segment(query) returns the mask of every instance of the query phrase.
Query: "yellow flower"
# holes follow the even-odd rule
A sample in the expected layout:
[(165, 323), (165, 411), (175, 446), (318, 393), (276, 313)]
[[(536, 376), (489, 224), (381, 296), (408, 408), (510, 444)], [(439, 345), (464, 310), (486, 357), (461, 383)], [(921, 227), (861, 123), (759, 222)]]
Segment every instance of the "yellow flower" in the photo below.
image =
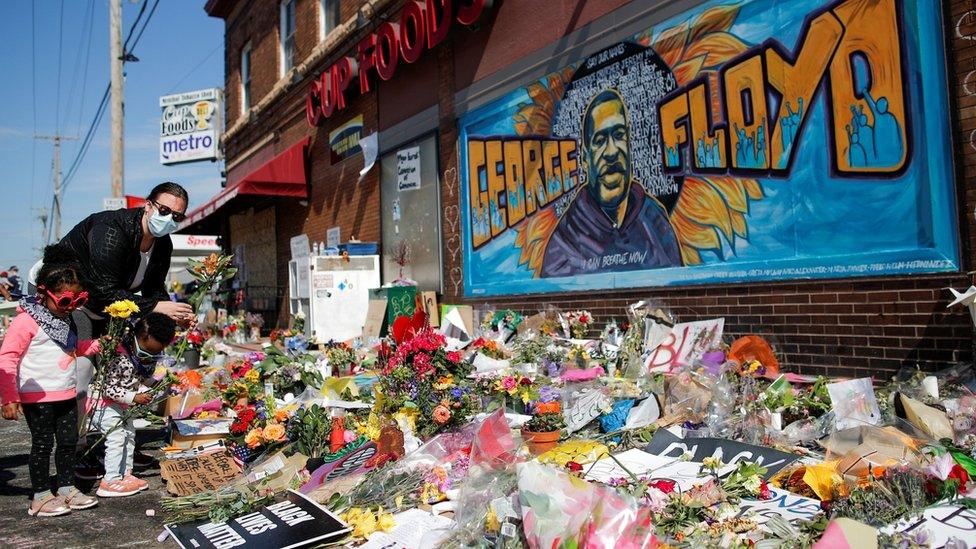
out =
[(403, 495), (399, 495), (395, 498), (395, 502), (397, 509), (401, 509), (403, 504), (404, 497)]
[(247, 446), (252, 449), (257, 447), (261, 445), (263, 437), (263, 430), (260, 428), (256, 428), (248, 432), (244, 440)]
[(366, 538), (377, 530), (377, 521), (375, 516), (367, 510), (358, 508), (351, 508), (346, 512), (339, 516), (353, 528), (352, 537), (362, 538)]
[(387, 532), (391, 531), (396, 525), (396, 521), (391, 513), (384, 513), (381, 507), (377, 513), (377, 526), (378, 530), (382, 531)]
[(119, 300), (107, 306), (103, 311), (104, 312), (109, 314), (112, 318), (125, 319), (129, 318), (131, 315), (140, 311), (139, 307), (132, 300)]
[(702, 459), (702, 464), (707, 468), (716, 469), (722, 465), (720, 458), (714, 456), (710, 456)]
[(284, 439), (285, 435), (285, 429), (282, 425), (278, 424), (268, 424), (264, 429), (263, 433), (266, 440), (271, 441), (279, 441)]
[(448, 375), (440, 377), (437, 381), (432, 387), (436, 390), (443, 390), (448, 388), (454, 385), (453, 376), (449, 374)]
[(258, 371), (254, 369), (250, 369), (245, 375), (244, 378), (247, 382), (251, 383), (255, 383), (260, 380), (260, 375)]

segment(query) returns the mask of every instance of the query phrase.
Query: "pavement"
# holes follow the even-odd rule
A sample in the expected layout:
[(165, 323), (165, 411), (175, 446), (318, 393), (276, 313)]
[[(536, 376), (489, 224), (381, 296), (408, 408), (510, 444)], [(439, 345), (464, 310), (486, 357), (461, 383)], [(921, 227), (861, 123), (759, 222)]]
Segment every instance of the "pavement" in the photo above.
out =
[[(23, 549), (47, 547), (68, 548), (145, 547), (178, 547), (171, 539), (159, 544), (156, 539), (163, 529), (163, 514), (160, 500), (166, 493), (157, 467), (136, 474), (150, 483), (150, 489), (136, 495), (120, 498), (100, 498), (99, 505), (89, 510), (77, 511), (65, 516), (42, 518), (28, 516), (27, 509), (31, 492), (27, 464), (30, 447), (30, 436), (25, 420), (15, 421), (0, 420), (0, 547), (7, 549)], [(79, 486), (87, 493), (94, 494), (96, 480)], [(159, 455), (149, 444), (144, 450), (151, 455)], [(155, 509), (155, 517), (147, 516), (146, 509)], [(53, 476), (54, 468), (52, 459), (51, 470)]]

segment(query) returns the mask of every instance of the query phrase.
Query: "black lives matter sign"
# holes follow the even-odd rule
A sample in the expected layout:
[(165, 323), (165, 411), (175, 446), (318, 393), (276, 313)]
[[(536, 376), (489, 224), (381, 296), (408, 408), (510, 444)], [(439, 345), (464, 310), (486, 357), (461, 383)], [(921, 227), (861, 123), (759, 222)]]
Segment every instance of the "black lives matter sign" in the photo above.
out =
[(182, 549), (227, 549), (239, 547), (252, 548), (271, 548), (289, 549), (309, 546), (338, 538), (350, 531), (349, 527), (333, 514), (298, 492), (288, 491), (286, 500), (264, 507), (257, 511), (232, 519), (225, 523), (217, 523), (201, 521), (191, 523), (166, 525), (167, 529)]

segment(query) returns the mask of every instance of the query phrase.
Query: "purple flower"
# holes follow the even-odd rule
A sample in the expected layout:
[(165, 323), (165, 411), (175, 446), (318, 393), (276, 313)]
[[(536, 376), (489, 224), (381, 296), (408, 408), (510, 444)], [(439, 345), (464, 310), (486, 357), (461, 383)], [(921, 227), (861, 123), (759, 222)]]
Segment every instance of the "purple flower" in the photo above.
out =
[(463, 392), (461, 388), (456, 388), (452, 389), (451, 393), (454, 398), (460, 398), (463, 394)]
[(553, 402), (561, 400), (561, 395), (560, 391), (550, 386), (544, 386), (540, 388), (540, 393), (539, 402)]

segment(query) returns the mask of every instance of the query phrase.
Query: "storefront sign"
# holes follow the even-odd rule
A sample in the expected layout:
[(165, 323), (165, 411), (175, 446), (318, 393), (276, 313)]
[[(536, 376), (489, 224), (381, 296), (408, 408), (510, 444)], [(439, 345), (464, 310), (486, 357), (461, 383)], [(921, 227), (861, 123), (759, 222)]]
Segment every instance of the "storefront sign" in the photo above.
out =
[(461, 120), (461, 204), (465, 294), (494, 295), (631, 287), (952, 271), (960, 267), (941, 14), (939, 4), (917, 0), (818, 0), (779, 10), (777, 0), (713, 0), (639, 33), (466, 114)]
[(335, 164), (362, 151), (359, 141), (362, 137), (363, 119), (363, 115), (359, 115), (346, 123), (336, 128), (329, 133), (329, 145), (330, 149), (331, 163)]
[(397, 180), (397, 187), (399, 192), (410, 190), (419, 189), (421, 184), (420, 167), (420, 146), (416, 146), (397, 151), (396, 156)]
[(220, 250), (217, 240), (218, 236), (174, 234), (171, 237), (174, 250), (187, 251), (211, 252)]
[(262, 508), (257, 511), (240, 516), (223, 523), (201, 521), (182, 524), (170, 524), (165, 526), (182, 549), (224, 549), (233, 547), (256, 548), (273, 547), (287, 549), (316, 545), (328, 540), (336, 540), (351, 529), (332, 513), (301, 494), (290, 490), (285, 500)]
[(311, 85), (306, 101), (307, 120), (310, 125), (317, 126), (346, 107), (346, 95), (353, 81), (358, 79), (360, 94), (370, 92), (370, 73), (375, 72), (383, 81), (392, 79), (400, 62), (415, 63), (425, 50), (432, 49), (445, 39), (454, 23), (466, 26), (475, 25), (491, 8), (494, 0), (468, 0), (464, 2), (453, 0), (408, 0), (403, 7), (398, 22), (388, 21), (381, 24), (376, 31), (369, 34), (357, 45), (355, 56), (345, 56), (322, 73)]
[(165, 165), (204, 160), (215, 160), (219, 158), (219, 138), (221, 130), (222, 93), (220, 89), (214, 88), (160, 97), (159, 103), (162, 110), (160, 140), (160, 162)]

